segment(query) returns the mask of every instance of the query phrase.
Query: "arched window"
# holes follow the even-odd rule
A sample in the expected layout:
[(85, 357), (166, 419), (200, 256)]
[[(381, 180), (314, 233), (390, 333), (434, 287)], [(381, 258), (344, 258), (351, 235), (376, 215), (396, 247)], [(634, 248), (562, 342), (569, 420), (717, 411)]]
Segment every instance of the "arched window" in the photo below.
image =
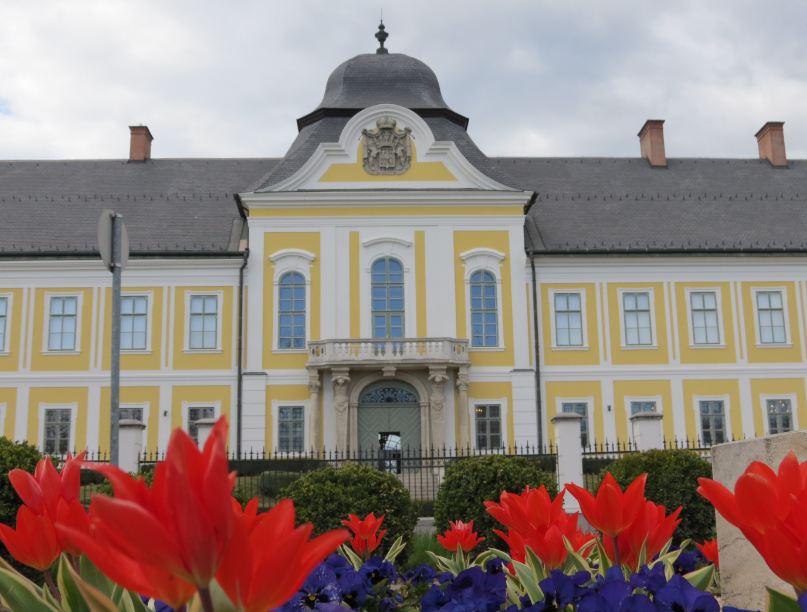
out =
[(297, 272), (289, 272), (280, 277), (278, 297), (279, 301), (278, 308), (278, 349), (304, 349), (306, 342), (305, 322), (306, 316), (306, 284), (303, 275)]
[(479, 347), (494, 347), (498, 346), (497, 282), (493, 274), (485, 270), (473, 272), (470, 281), (471, 311), (471, 326), (472, 346)]
[(383, 257), (376, 260), (371, 266), (371, 291), (372, 329), (374, 338), (404, 338), (404, 280), (403, 267), (400, 261), (391, 257)]

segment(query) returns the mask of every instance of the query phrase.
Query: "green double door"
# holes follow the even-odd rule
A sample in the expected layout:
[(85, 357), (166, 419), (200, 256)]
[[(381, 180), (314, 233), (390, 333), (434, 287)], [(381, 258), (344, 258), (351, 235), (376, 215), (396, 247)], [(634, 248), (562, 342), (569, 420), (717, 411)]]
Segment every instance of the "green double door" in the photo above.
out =
[(419, 454), (421, 443), (420, 408), (417, 393), (410, 385), (399, 381), (383, 381), (369, 386), (360, 395), (358, 410), (358, 435), (359, 449), (361, 453), (377, 453), (380, 449), (389, 454), (400, 452), (402, 457)]

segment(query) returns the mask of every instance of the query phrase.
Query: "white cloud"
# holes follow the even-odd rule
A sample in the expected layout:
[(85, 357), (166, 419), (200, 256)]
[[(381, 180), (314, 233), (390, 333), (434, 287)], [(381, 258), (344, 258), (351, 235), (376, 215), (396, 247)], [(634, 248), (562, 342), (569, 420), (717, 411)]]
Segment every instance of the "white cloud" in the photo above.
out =
[(368, 2), (364, 0), (245, 1), (241, 2), (129, 0), (4, 0), (0, 5), (0, 159), (29, 158), (123, 157), (128, 149), (128, 124), (145, 123), (153, 130), (155, 156), (280, 156), (296, 134), (295, 119), (318, 105), (329, 72), (344, 59), (376, 48), (372, 36), (382, 4), (389, 33), (388, 48), (421, 58), (436, 71), (450, 106), (471, 118), (470, 133), (490, 155), (638, 155), (636, 132), (646, 118), (666, 118), (669, 155), (751, 157), (757, 153), (752, 134), (767, 120), (785, 120), (789, 157), (807, 157), (807, 126), (801, 104), (807, 95), (804, 28), (807, 4), (785, 1), (760, 3), (749, 0), (690, 0), (662, 5), (639, 0), (558, 2), (546, 0)]

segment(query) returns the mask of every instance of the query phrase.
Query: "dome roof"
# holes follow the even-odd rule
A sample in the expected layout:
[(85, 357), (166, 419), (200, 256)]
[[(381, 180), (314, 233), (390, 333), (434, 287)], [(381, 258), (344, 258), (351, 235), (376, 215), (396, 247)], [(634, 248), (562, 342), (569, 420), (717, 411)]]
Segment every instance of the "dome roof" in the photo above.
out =
[(322, 101), (314, 111), (297, 120), (299, 130), (327, 116), (350, 116), (366, 108), (379, 104), (395, 104), (412, 110), (423, 116), (443, 116), (463, 127), (467, 127), (468, 119), (450, 109), (443, 98), (438, 80), (434, 72), (423, 62), (405, 54), (389, 53), (385, 51), (358, 55), (340, 64), (329, 76)]
[(340, 64), (331, 74), (328, 80), (323, 98), (318, 108), (323, 109), (361, 109), (381, 103), (390, 103), (412, 109), (444, 109), (448, 108), (442, 96), (436, 74), (424, 63), (406, 54), (366, 54), (358, 55)]

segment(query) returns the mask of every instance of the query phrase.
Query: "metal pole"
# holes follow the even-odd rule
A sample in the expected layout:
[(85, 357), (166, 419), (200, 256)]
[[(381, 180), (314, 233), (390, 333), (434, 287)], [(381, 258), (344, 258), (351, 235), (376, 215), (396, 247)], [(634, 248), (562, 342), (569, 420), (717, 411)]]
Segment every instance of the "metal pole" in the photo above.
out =
[(119, 414), (120, 392), (120, 329), (121, 307), (122, 255), (122, 236), (123, 216), (112, 212), (112, 242), (111, 249), (112, 257), (111, 270), (113, 275), (112, 290), (111, 354), (111, 395), (110, 410), (111, 414), (110, 423), (110, 462), (117, 467), (119, 463)]

